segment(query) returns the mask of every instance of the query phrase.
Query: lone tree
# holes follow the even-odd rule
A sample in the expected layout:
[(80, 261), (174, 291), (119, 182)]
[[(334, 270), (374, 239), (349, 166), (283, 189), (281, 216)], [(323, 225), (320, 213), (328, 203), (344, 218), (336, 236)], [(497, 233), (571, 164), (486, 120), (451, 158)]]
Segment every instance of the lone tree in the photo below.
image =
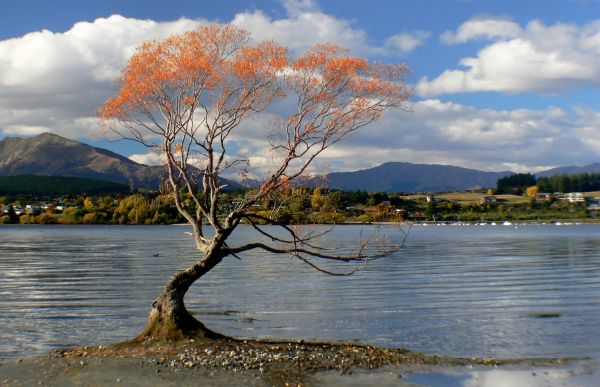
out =
[[(156, 337), (174, 339), (190, 336), (216, 336), (186, 310), (184, 296), (192, 284), (229, 256), (237, 257), (247, 251), (257, 249), (276, 254), (288, 254), (326, 273), (314, 262), (318, 259), (357, 262), (384, 256), (398, 247), (383, 246), (377, 250), (367, 249), (363, 240), (354, 255), (342, 256), (314, 245), (315, 233), (303, 234), (298, 230), (252, 212), (252, 207), (301, 178), (313, 160), (327, 148), (356, 130), (378, 119), (389, 108), (404, 108), (412, 92), (404, 82), (409, 70), (407, 66), (372, 63), (365, 59), (348, 56), (347, 50), (328, 44), (317, 45), (299, 57), (291, 58), (286, 48), (272, 41), (252, 42), (248, 33), (233, 26), (215, 24), (158, 41), (149, 41), (139, 47), (122, 73), (119, 93), (104, 103), (99, 112), (104, 126), (124, 138), (136, 141), (163, 155), (167, 174), (166, 183), (178, 210), (189, 222), (200, 258), (196, 263), (175, 274), (154, 302), (145, 329), (137, 338)], [(219, 193), (224, 187), (223, 172), (243, 164), (250, 169), (249, 163), (231, 152), (232, 136), (243, 129), (243, 123), (281, 99), (295, 104), (289, 116), (280, 118), (265, 128), (265, 143), (272, 154), (273, 168), (252, 195), (247, 195), (224, 217), (217, 214)], [(270, 238), (272, 244), (257, 242), (234, 247), (226, 242), (241, 222), (249, 223), (259, 233)], [(260, 225), (265, 223), (278, 224), (284, 231), (284, 236)]]

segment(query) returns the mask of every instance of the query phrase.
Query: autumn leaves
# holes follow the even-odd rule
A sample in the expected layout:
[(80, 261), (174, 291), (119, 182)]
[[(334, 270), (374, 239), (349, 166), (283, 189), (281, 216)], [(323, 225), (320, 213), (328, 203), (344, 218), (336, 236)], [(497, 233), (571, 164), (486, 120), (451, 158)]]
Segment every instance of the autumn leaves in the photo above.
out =
[[(231, 134), (245, 128), (241, 124), (250, 117), (267, 109), (276, 101), (286, 98), (287, 115), (278, 107), (279, 119), (275, 119), (271, 128), (265, 127), (264, 144), (272, 155), (273, 166), (263, 178), (261, 188), (253, 200), (257, 200), (302, 175), (318, 155), (348, 134), (376, 120), (389, 108), (404, 108), (413, 91), (405, 83), (409, 70), (408, 66), (373, 63), (364, 58), (349, 56), (348, 50), (325, 43), (317, 45), (298, 56), (291, 55), (287, 48), (272, 41), (252, 42), (248, 33), (234, 26), (213, 24), (191, 32), (173, 36), (161, 41), (148, 41), (138, 48), (123, 71), (117, 96), (107, 100), (99, 111), (103, 124), (124, 138), (134, 140), (164, 154), (173, 191), (178, 191), (181, 178), (189, 188), (195, 185), (188, 164), (194, 159), (196, 170), (201, 172), (203, 188), (207, 196), (197, 200), (202, 216), (211, 218), (209, 197), (215, 196), (219, 189), (218, 176), (231, 166), (248, 162), (232, 151)], [(243, 205), (252, 206), (250, 200)]]
[[(173, 36), (161, 41), (148, 41), (138, 48), (123, 71), (118, 94), (105, 102), (99, 112), (103, 120), (133, 120), (139, 112), (156, 120), (154, 113), (161, 112), (159, 122), (179, 116), (187, 116), (198, 107), (209, 113), (214, 110), (239, 113), (264, 110), (273, 99), (293, 91), (305, 102), (330, 107), (334, 105), (371, 113), (380, 112), (382, 107), (402, 106), (410, 95), (410, 89), (406, 87), (405, 78), (409, 70), (405, 65), (396, 66), (370, 63), (366, 59), (347, 56), (348, 52), (340, 47), (327, 44), (319, 44), (297, 58), (291, 58), (287, 49), (272, 41), (264, 41), (253, 45), (248, 33), (235, 27), (212, 24), (195, 31)], [(351, 98), (352, 105), (339, 100)]]

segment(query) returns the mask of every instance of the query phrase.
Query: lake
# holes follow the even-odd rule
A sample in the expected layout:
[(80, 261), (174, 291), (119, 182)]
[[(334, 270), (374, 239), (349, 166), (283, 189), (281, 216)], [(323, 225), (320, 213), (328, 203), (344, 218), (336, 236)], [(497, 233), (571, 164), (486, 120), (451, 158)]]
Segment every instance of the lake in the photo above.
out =
[[(239, 337), (350, 340), (390, 347), (402, 347), (434, 354), (475, 357), (548, 357), (585, 356), (600, 357), (600, 225), (458, 226), (418, 225), (412, 228), (404, 249), (395, 255), (374, 261), (351, 277), (334, 277), (319, 273), (297, 260), (256, 251), (242, 256), (241, 262), (231, 256), (195, 284), (186, 297), (187, 307), (212, 330)], [(152, 303), (164, 283), (176, 271), (198, 259), (186, 226), (72, 226), (2, 225), (0, 233), (0, 360), (39, 355), (61, 347), (108, 343), (133, 337), (142, 330)], [(363, 238), (375, 231), (375, 226), (344, 226), (334, 228), (321, 244), (344, 252), (354, 249), (361, 234)], [(232, 246), (257, 237), (248, 227), (240, 227), (232, 239)], [(377, 230), (395, 242), (404, 236), (396, 227), (386, 226)], [(342, 272), (355, 268), (350, 263), (326, 266)]]

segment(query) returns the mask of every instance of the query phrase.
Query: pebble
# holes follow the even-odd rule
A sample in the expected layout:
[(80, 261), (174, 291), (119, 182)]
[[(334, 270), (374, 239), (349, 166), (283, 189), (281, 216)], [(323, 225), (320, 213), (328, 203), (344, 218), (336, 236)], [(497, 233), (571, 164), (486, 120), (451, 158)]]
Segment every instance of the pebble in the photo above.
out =
[[(346, 370), (355, 363), (355, 359), (361, 358), (368, 361), (369, 356), (359, 356), (357, 349), (352, 350), (352, 355), (339, 350), (335, 352), (328, 348), (313, 349), (305, 346), (290, 343), (287, 347), (277, 345), (265, 348), (241, 348), (237, 346), (233, 348), (207, 348), (201, 351), (190, 349), (177, 355), (167, 363), (170, 368), (192, 368), (198, 366), (212, 368), (222, 368), (241, 373), (250, 370), (256, 370), (262, 373), (266, 371), (266, 367), (278, 364), (295, 364), (301, 367), (307, 364), (310, 366), (314, 364), (329, 364), (334, 367)], [(159, 360), (154, 360), (154, 364), (160, 364)]]
[[(215, 369), (223, 369), (242, 374), (250, 372), (263, 373), (275, 370), (294, 368), (299, 370), (336, 369), (347, 373), (354, 367), (359, 367), (371, 369), (386, 364), (397, 364), (402, 361), (411, 361), (410, 354), (401, 351), (381, 350), (369, 347), (359, 347), (340, 345), (316, 345), (302, 341), (295, 342), (277, 343), (261, 343), (253, 346), (249, 341), (241, 342), (216, 342), (208, 345), (186, 344), (180, 347), (178, 351), (166, 357), (145, 357), (137, 362), (143, 368), (146, 364), (155, 369), (155, 373), (160, 373), (162, 368), (171, 369), (175, 372), (196, 368)], [(88, 350), (78, 352), (79, 356), (92, 354), (95, 352)], [(155, 354), (160, 353), (160, 346), (156, 346), (152, 348)], [(84, 361), (80, 361), (81, 366), (85, 365)], [(193, 339), (189, 339), (189, 343), (194, 343)], [(417, 354), (417, 360), (422, 360)]]

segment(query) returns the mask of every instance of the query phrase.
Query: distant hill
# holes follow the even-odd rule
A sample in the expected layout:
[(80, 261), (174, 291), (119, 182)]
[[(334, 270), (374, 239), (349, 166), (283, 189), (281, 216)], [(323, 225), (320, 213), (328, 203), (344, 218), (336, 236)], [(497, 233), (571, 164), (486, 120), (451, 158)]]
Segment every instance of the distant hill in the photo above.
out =
[(17, 176), (0, 176), (0, 195), (17, 195), (21, 194), (32, 195), (47, 195), (51, 196), (58, 195), (76, 195), (84, 193), (96, 195), (98, 194), (127, 193), (131, 191), (128, 185), (85, 178), (60, 176), (34, 176), (30, 175), (26, 176), (19, 175)]
[[(0, 176), (28, 175), (47, 176), (63, 176), (78, 177), (124, 184), (132, 188), (143, 188), (156, 189), (165, 172), (163, 167), (142, 165), (108, 150), (91, 146), (50, 133), (46, 133), (30, 138), (6, 138), (0, 142)], [(495, 187), (497, 180), (513, 173), (509, 171), (497, 172), (487, 172), (448, 165), (426, 164), (417, 164), (401, 162), (388, 162), (373, 168), (350, 172), (331, 173), (327, 175), (326, 187), (344, 190), (363, 190), (373, 192), (438, 192), (462, 190), (476, 188)], [(600, 172), (600, 162), (581, 167), (573, 166), (556, 168), (535, 174), (539, 177), (564, 174)], [(228, 189), (242, 189), (243, 186), (235, 182), (223, 179)]]
[[(105, 149), (95, 147), (62, 137), (54, 134), (45, 133), (31, 138), (6, 138), (0, 142), (0, 176), (26, 175), (63, 176), (79, 177), (125, 184), (132, 188), (142, 188), (157, 189), (160, 179), (166, 173), (162, 166), (149, 166), (137, 163), (127, 158)], [(231, 189), (242, 188), (239, 184), (229, 181), (223, 181)]]
[(566, 175), (584, 173), (600, 173), (600, 163), (594, 163), (589, 165), (581, 166), (571, 166), (559, 167), (537, 173), (534, 175), (537, 177), (546, 177), (554, 175)]
[(373, 192), (438, 192), (462, 190), (476, 188), (495, 187), (498, 179), (511, 174), (511, 171), (495, 172), (487, 172), (454, 166), (431, 164), (417, 164), (401, 162), (388, 162), (373, 168), (351, 172), (331, 173), (327, 175), (326, 182), (327, 187), (344, 190), (363, 190)]

